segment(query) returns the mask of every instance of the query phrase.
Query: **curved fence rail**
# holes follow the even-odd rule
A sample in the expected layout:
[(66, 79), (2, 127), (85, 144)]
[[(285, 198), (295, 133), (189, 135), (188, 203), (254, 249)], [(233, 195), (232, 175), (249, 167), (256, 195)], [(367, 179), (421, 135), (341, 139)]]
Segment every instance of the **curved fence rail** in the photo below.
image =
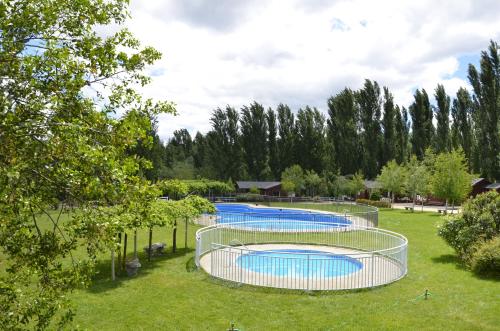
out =
[(198, 230), (196, 234), (196, 264), (214, 277), (234, 282), (269, 287), (308, 290), (334, 290), (364, 288), (382, 285), (398, 280), (407, 273), (407, 239), (399, 234), (377, 228), (353, 225), (346, 227), (340, 224), (298, 221), (291, 228), (288, 220), (285, 227), (280, 220), (271, 223), (260, 221), (229, 223), (220, 223)]

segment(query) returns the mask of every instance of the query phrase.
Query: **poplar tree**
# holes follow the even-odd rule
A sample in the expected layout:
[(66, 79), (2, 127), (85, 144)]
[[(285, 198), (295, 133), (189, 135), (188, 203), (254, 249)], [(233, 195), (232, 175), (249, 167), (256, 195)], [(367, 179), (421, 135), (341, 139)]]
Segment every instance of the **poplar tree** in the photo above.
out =
[(277, 130), (276, 115), (274, 111), (270, 108), (269, 108), (266, 115), (268, 130), (268, 142), (269, 160), (269, 164), (270, 170), (272, 175), (275, 180), (279, 179), (281, 173), (279, 163), (279, 156), (277, 140)]
[(248, 173), (248, 177), (253, 180), (261, 180), (268, 179), (270, 175), (270, 172), (268, 160), (268, 146), (267, 142), (268, 138), (268, 128), (266, 118), (266, 114), (263, 106), (254, 101), (250, 106), (244, 106), (241, 111), (241, 117), (240, 121), (241, 129), (241, 140), (244, 153), (244, 158)]
[(468, 77), (473, 89), (473, 96), (475, 128), (475, 134), (477, 141), (477, 149), (480, 173), (491, 180), (500, 179), (500, 133), (499, 129), (500, 109), (500, 63), (499, 48), (496, 42), (491, 41), (488, 51), (481, 52), (480, 69), (480, 73), (471, 63), (469, 66), (469, 73)]
[(359, 115), (361, 127), (361, 132), (360, 137), (362, 144), (363, 151), (362, 155), (363, 168), (363, 172), (367, 178), (374, 178), (378, 173), (381, 167), (380, 162), (382, 137), (380, 124), (381, 110), (381, 103), (380, 88), (377, 82), (373, 81), (373, 82), (367, 79), (364, 84), (364, 87), (356, 95), (356, 99), (359, 105)]
[(305, 170), (313, 170), (320, 173), (323, 169), (325, 139), (324, 132), (325, 118), (315, 107), (314, 109), (307, 106), (305, 109), (300, 109), (297, 114), (296, 127), (296, 146), (295, 150), (297, 154), (297, 163)]
[(329, 117), (327, 121), (327, 134), (329, 145), (331, 149), (330, 153), (335, 161), (335, 167), (339, 170), (341, 174), (353, 174), (359, 169), (360, 153), (358, 133), (358, 125), (357, 127), (359, 113), (354, 94), (352, 90), (346, 88), (335, 96), (330, 97), (328, 101), (328, 111)]
[(279, 137), (277, 142), (279, 155), (279, 159), (280, 173), (295, 163), (295, 143), (296, 139), (295, 134), (295, 118), (293, 114), (288, 106), (283, 104), (279, 104), (277, 108), (278, 120), (278, 127)]
[(400, 106), (396, 106), (394, 111), (395, 115), (394, 123), (395, 133), (394, 156), (397, 163), (400, 164), (406, 161), (408, 153), (408, 143), (409, 129), (407, 121), (407, 112), (404, 106), (402, 110), (398, 107)]
[(212, 125), (212, 130), (208, 133), (206, 138), (207, 142), (207, 147), (209, 148), (208, 159), (212, 168), (217, 179), (227, 179), (231, 178), (235, 179), (243, 177), (245, 172), (242, 162), (242, 148), (239, 131), (239, 113), (233, 108), (227, 105), (225, 110), (218, 108), (214, 111), (210, 120)]
[(473, 157), (472, 153), (473, 143), (472, 122), (471, 118), (472, 114), (472, 101), (469, 93), (465, 88), (460, 88), (457, 92), (456, 99), (453, 100), (452, 112), (452, 119), (453, 119), (451, 131), (451, 140), (453, 149), (461, 148), (463, 151), (468, 163), (469, 169), (472, 169), (472, 161)]
[(414, 96), (414, 101), (409, 109), (412, 121), (412, 133), (411, 137), (412, 151), (420, 161), (423, 157), (426, 149), (431, 146), (432, 141), (434, 134), (434, 129), (432, 121), (433, 117), (432, 109), (425, 88), (421, 91), (417, 89)]
[[(402, 162), (402, 146), (404, 143), (402, 140), (404, 134), (402, 131), (402, 121), (399, 112), (399, 108), (396, 109), (394, 105), (393, 96), (387, 87), (384, 87), (384, 101), (383, 108), (384, 110), (382, 123), (383, 131), (383, 150), (381, 164), (385, 165), (389, 161), (396, 158), (396, 151), (400, 154), (397, 159), (398, 164)], [(397, 132), (400, 136), (395, 136)], [(396, 131), (397, 128), (399, 132)]]
[(444, 86), (439, 83), (435, 91), (435, 97), (437, 105), (436, 112), (437, 125), (436, 129), (435, 142), (435, 151), (438, 153), (445, 152), (449, 152), (451, 148), (450, 133), (450, 125), (449, 121), (450, 111), (450, 97), (446, 93)]

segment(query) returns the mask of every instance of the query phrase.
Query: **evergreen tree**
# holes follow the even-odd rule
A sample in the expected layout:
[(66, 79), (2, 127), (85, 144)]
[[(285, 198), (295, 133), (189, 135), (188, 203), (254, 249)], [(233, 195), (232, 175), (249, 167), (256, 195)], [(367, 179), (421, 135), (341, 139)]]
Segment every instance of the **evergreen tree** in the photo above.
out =
[(327, 121), (327, 135), (331, 152), (329, 153), (332, 157), (336, 168), (343, 174), (352, 174), (359, 170), (359, 151), (357, 119), (358, 119), (358, 109), (353, 91), (347, 88), (335, 96), (330, 97), (328, 101), (328, 108), (329, 117)]
[(241, 128), (241, 138), (244, 154), (244, 158), (248, 173), (249, 178), (255, 180), (261, 180), (268, 179), (270, 175), (270, 171), (268, 163), (268, 130), (265, 111), (262, 105), (254, 102), (249, 107), (245, 105), (242, 109), (240, 122)]
[(307, 106), (305, 109), (300, 109), (297, 114), (296, 127), (296, 146), (295, 150), (297, 157), (298, 164), (305, 170), (313, 170), (320, 173), (323, 169), (325, 138), (324, 133), (325, 117), (315, 108), (313, 109)]
[(293, 114), (288, 106), (283, 104), (279, 104), (277, 108), (278, 120), (278, 124), (279, 138), (277, 142), (278, 144), (279, 160), (280, 172), (282, 172), (287, 168), (293, 165), (295, 161), (295, 147), (294, 147), (296, 138), (295, 137), (295, 119)]
[(450, 97), (446, 93), (444, 86), (439, 83), (435, 91), (435, 97), (437, 104), (436, 114), (437, 124), (435, 139), (435, 151), (438, 153), (445, 152), (449, 152), (451, 148), (449, 115), (450, 117)]
[(277, 138), (277, 130), (276, 115), (274, 111), (270, 108), (269, 108), (266, 115), (268, 130), (268, 142), (269, 160), (269, 164), (270, 170), (272, 175), (275, 180), (279, 179), (281, 173), (279, 163), (279, 156)]
[(453, 149), (461, 148), (464, 152), (466, 158), (470, 169), (472, 169), (472, 149), (473, 145), (472, 128), (471, 118), (472, 108), (472, 101), (468, 91), (461, 87), (457, 92), (456, 99), (453, 100), (452, 115), (453, 122), (451, 131), (452, 143)]
[(426, 149), (431, 146), (434, 133), (434, 129), (432, 121), (433, 115), (428, 96), (424, 88), (422, 91), (417, 89), (414, 96), (414, 101), (409, 110), (412, 120), (412, 137), (411, 135), (412, 151), (420, 161), (423, 157)]
[(469, 65), (469, 80), (473, 88), (474, 119), (476, 123), (475, 128), (475, 133), (477, 141), (477, 149), (480, 173), (491, 180), (500, 179), (500, 133), (499, 129), (500, 109), (500, 62), (499, 47), (496, 42), (491, 41), (488, 52), (483, 51), (481, 55), (480, 66), (481, 71), (479, 73), (473, 65)]
[[(395, 108), (392, 94), (390, 93), (388, 88), (384, 86), (384, 102), (383, 107), (384, 111), (382, 123), (383, 131), (383, 143), (382, 164), (384, 165), (389, 161), (396, 158), (396, 151), (400, 154), (397, 158), (397, 162), (401, 163), (403, 158), (402, 155), (402, 147), (404, 142), (402, 140), (403, 136), (402, 127), (402, 120), (399, 112), (399, 108)], [(400, 136), (396, 136), (396, 132), (400, 134)], [(396, 131), (398, 128), (399, 132)]]

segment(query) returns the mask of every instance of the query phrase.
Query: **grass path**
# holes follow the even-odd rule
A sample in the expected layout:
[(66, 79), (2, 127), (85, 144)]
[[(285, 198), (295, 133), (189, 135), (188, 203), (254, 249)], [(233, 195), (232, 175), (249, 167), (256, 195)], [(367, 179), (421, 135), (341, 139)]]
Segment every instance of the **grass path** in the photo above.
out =
[[(380, 227), (404, 234), (409, 240), (409, 274), (403, 279), (389, 286), (355, 292), (311, 294), (245, 286), (233, 288), (213, 281), (202, 271), (192, 271), (195, 226), (189, 228), (189, 250), (180, 249), (175, 255), (170, 253), (149, 263), (141, 256), (142, 267), (137, 278), (128, 278), (122, 274), (115, 283), (111, 281), (109, 275), (109, 261), (104, 261), (100, 269), (101, 273), (91, 288), (73, 293), (73, 300), (77, 309), (76, 324), (89, 330), (227, 330), (232, 321), (241, 330), (471, 330), (500, 330), (500, 281), (490, 279), (480, 279), (458, 265), (452, 250), (436, 235), (436, 229), (442, 218), (436, 214), (424, 213), (413, 213), (397, 210), (382, 210), (379, 217)], [(154, 241), (166, 241), (171, 246), (171, 231), (163, 230), (154, 232)], [(140, 233), (139, 248), (146, 245), (147, 233)], [(427, 288), (432, 294), (429, 300), (418, 298)], [(182, 225), (177, 239), (183, 247), (184, 234)]]

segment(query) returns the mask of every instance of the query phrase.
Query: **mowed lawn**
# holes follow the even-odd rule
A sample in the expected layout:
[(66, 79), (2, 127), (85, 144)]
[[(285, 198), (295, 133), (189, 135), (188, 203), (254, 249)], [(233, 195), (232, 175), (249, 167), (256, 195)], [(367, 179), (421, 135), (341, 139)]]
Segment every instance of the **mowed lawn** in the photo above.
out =
[[(379, 226), (403, 234), (409, 238), (409, 273), (404, 279), (389, 285), (373, 289), (350, 292), (310, 293), (243, 286), (232, 286), (215, 281), (202, 271), (193, 270), (194, 242), (195, 226), (190, 226), (188, 233), (188, 249), (184, 250), (184, 232), (182, 223), (178, 235), (179, 252), (171, 254), (171, 230), (154, 230), (154, 241), (167, 241), (169, 253), (148, 263), (141, 251), (141, 261), (143, 265), (137, 277), (129, 278), (122, 273), (115, 282), (111, 281), (109, 273), (109, 260), (103, 262), (94, 284), (91, 288), (75, 292), (72, 297), (76, 310), (75, 324), (90, 330), (228, 330), (232, 321), (239, 330), (500, 330), (500, 280), (481, 279), (460, 267), (453, 252), (437, 235), (437, 227), (444, 219), (436, 214), (393, 210), (380, 210)], [(148, 240), (146, 232), (141, 232), (139, 239), (140, 251)], [(421, 296), (427, 288), (432, 295), (426, 300)], [(129, 237), (129, 253), (133, 242)]]

